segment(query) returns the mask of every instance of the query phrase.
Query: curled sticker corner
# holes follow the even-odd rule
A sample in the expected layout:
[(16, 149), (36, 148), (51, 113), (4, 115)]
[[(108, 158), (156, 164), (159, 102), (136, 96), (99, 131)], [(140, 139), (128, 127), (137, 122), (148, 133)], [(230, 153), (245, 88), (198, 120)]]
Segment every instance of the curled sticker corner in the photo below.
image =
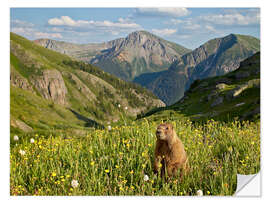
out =
[(261, 196), (260, 178), (261, 176), (260, 172), (256, 174), (247, 175), (237, 174), (237, 188), (235, 193), (234, 196), (250, 197), (251, 196), (257, 197)]

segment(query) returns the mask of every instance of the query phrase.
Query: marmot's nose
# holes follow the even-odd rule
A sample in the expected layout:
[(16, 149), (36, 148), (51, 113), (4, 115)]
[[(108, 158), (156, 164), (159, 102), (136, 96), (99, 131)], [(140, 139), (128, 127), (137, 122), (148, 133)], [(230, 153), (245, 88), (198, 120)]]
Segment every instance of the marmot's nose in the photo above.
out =
[(157, 130), (156, 133), (158, 135), (162, 134), (161, 133), (161, 130)]

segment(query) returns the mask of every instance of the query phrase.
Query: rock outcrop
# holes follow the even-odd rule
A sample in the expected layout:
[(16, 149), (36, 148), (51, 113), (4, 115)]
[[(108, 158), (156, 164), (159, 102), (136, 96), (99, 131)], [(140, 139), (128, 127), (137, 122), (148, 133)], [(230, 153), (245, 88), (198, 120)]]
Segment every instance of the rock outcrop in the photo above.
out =
[(32, 76), (31, 78), (31, 82), (40, 94), (46, 99), (50, 99), (54, 101), (55, 103), (64, 105), (67, 104), (66, 95), (67, 93), (67, 89), (64, 82), (63, 78), (61, 74), (58, 70), (52, 69), (47, 69), (49, 70), (44, 70), (42, 76)]
[(11, 66), (12, 70), (10, 76), (10, 83), (11, 85), (22, 89), (31, 91), (31, 92), (35, 93), (32, 88), (31, 84), (29, 84), (28, 80), (22, 76), (12, 67)]
[(226, 99), (229, 99), (237, 97), (245, 91), (246, 89), (251, 88), (259, 88), (260, 86), (260, 79), (252, 79), (254, 80), (250, 80), (244, 84), (240, 85), (239, 85), (235, 88), (227, 93), (226, 97), (228, 98)]
[(25, 132), (29, 132), (33, 131), (33, 129), (25, 123), (23, 121), (15, 119), (11, 119), (10, 121), (10, 125), (14, 127), (14, 128), (18, 128), (23, 131)]

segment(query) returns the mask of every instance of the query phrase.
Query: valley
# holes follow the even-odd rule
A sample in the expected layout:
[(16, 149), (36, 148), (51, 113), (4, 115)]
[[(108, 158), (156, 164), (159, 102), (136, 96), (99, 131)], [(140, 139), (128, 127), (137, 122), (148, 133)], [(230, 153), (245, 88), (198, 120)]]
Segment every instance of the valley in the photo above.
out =
[[(33, 41), (42, 46), (71, 56), (97, 66), (109, 73), (127, 81), (133, 81), (148, 89), (152, 92), (167, 105), (171, 105), (183, 97), (184, 93), (195, 80), (210, 77), (222, 75), (232, 71), (238, 68), (241, 61), (251, 56), (260, 50), (260, 41), (256, 38), (249, 36), (231, 34), (227, 36), (210, 40), (199, 47), (193, 50), (188, 49), (182, 46), (165, 40), (146, 31), (138, 31), (130, 34), (125, 38), (121, 38), (101, 44), (90, 44), (78, 45), (50, 40), (42, 39)], [(84, 59), (84, 52), (91, 52), (90, 57)]]

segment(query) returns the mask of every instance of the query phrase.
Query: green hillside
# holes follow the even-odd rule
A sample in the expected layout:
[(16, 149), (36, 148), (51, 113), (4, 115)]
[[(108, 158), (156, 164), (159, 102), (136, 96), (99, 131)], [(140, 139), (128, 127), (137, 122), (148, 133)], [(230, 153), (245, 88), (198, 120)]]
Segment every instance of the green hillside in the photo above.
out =
[(51, 50), (42, 47), (18, 35), (11, 33), (10, 38), (10, 63), (11, 85), (10, 89), (11, 113), (11, 132), (37, 130), (60, 129), (76, 127), (80, 128), (96, 126), (102, 126), (110, 122), (117, 122), (122, 119), (136, 116), (140, 112), (145, 111), (154, 107), (165, 105), (151, 93), (138, 85), (123, 81), (111, 75), (96, 67), (86, 63), (77, 61), (67, 56)]

